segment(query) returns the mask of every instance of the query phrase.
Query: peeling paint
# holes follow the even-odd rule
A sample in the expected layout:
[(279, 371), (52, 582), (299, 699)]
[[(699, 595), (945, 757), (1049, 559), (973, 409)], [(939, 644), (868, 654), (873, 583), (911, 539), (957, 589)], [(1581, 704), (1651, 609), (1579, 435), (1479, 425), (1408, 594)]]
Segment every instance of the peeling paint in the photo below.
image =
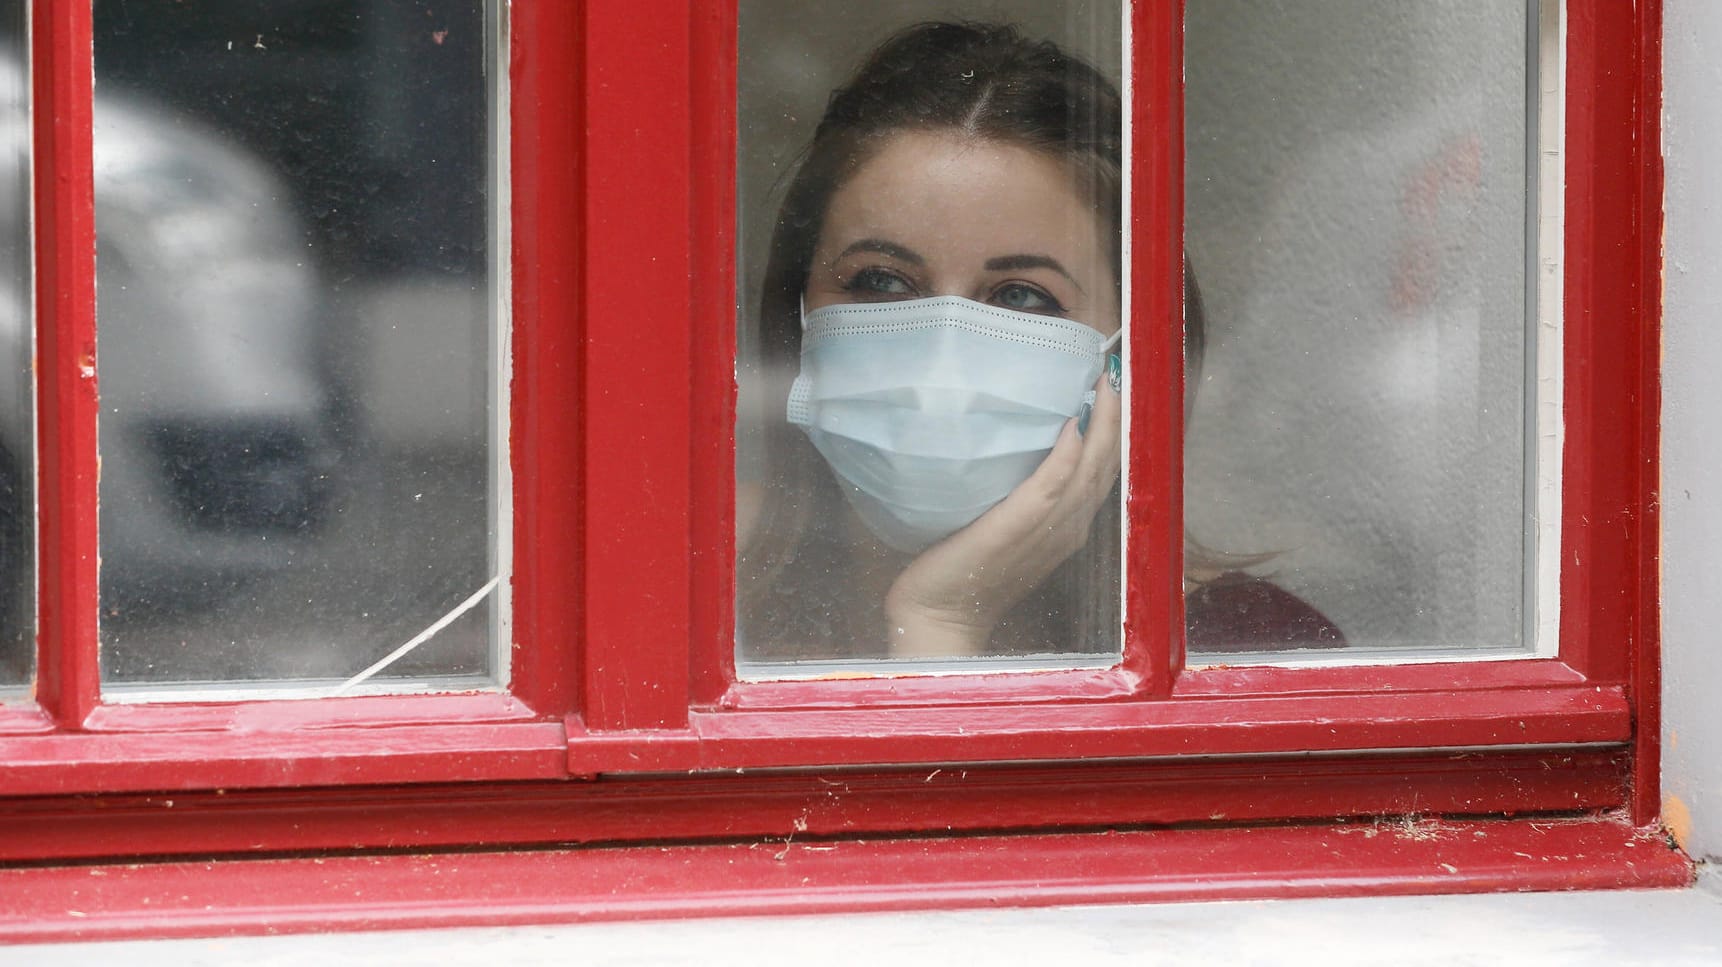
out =
[(1688, 806), (1676, 795), (1669, 793), (1664, 796), (1662, 804), (1662, 819), (1667, 829), (1682, 850), (1686, 850), (1692, 831), (1692, 817)]

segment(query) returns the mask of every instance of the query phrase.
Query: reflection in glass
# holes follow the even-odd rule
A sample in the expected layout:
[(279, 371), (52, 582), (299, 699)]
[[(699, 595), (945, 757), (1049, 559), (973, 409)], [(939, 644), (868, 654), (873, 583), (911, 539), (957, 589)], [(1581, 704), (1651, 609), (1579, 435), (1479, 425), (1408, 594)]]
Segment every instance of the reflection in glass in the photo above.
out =
[[(100, 380), (102, 667), (109, 682), (344, 681), (416, 636), (486, 585), (498, 573), (497, 336), (492, 208), (496, 158), (490, 85), (495, 9), (482, 1), (307, 4), (246, 0), (216, 4), (99, 0), (94, 4)], [(498, 596), (492, 593), (380, 674), (384, 679), (491, 675)]]
[(1122, 115), (1118, 93), (1121, 13), (1116, 3), (812, 3), (747, 0), (741, 4), (738, 495), (738, 654), (745, 674), (785, 674), (784, 664), (889, 658), (933, 660), (999, 657), (1069, 665), (1113, 661), (1118, 653), (1120, 400), (1105, 375), (1121, 325)]
[[(1185, 506), (1193, 548), (1187, 598), (1191, 654), (1282, 650), (1338, 644), (1371, 650), (1513, 648), (1525, 642), (1527, 617), (1527, 322), (1535, 311), (1527, 265), (1536, 194), (1527, 188), (1527, 132), (1534, 131), (1535, 3), (1320, 1), (1190, 0), (1186, 28), (1187, 247), (1205, 311), (1207, 351), (1189, 367), (1195, 390), (1187, 442)], [(1261, 578), (1307, 603), (1305, 612), (1263, 597)]]
[(31, 263), (28, 76), (24, 42), (25, 8), (22, 0), (0, 0), (0, 687), (28, 684), (34, 671), (34, 555), (33, 474), (33, 323), (31, 311)]

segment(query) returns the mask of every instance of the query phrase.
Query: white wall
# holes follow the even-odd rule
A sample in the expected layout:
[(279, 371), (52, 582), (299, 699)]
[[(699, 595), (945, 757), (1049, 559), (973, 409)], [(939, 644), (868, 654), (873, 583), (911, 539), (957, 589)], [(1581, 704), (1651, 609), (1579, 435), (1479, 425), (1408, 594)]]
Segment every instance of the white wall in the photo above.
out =
[(1716, 374), (1722, 371), (1722, 116), (1715, 105), (1722, 88), (1722, 4), (1711, 0), (1666, 0), (1664, 9), (1666, 208), (1662, 485), (1663, 529), (1664, 754), (1663, 781), (1665, 819), (1694, 857), (1722, 858), (1722, 703), (1716, 692), (1722, 681), (1722, 625), (1717, 616), (1719, 559), (1722, 555), (1722, 394), (1718, 394)]

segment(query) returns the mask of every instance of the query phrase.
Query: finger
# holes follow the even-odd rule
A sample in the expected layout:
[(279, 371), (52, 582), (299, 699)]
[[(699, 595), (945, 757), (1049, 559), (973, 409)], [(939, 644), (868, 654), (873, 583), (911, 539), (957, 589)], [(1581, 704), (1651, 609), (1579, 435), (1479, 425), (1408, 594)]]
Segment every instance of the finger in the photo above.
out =
[(1102, 374), (1095, 386), (1095, 400), (1087, 434), (1083, 441), (1082, 453), (1073, 475), (1086, 502), (1103, 498), (1118, 475), (1121, 460), (1122, 402), (1119, 394), (1112, 389), (1106, 375)]
[[(1027, 489), (1036, 492), (1046, 500), (1055, 500), (1066, 492), (1073, 478), (1080, 472), (1082, 458), (1087, 442), (1077, 428), (1077, 420), (1066, 421), (1047, 456), (1029, 477), (1013, 493)], [(1093, 420), (1091, 416), (1090, 433), (1094, 432)]]
[(1015, 542), (1042, 529), (1049, 518), (1061, 512), (1061, 506), (1080, 465), (1084, 444), (1073, 419), (1065, 422), (1051, 451), (1033, 473), (970, 527), (984, 529), (1002, 542)]
[[(938, 549), (961, 543), (982, 554), (1015, 554), (1030, 540), (1042, 538), (1049, 524), (1064, 521), (1084, 502), (1079, 498), (1073, 502), (1072, 495), (1084, 489), (1072, 485), (1078, 478), (1087, 442), (1077, 430), (1075, 419), (1067, 419), (1063, 425), (1052, 449), (1032, 473), (1000, 502), (970, 524), (934, 547)], [(1111, 429), (1111, 438), (1116, 441), (1117, 429)], [(1116, 424), (1115, 414), (1107, 418)], [(1090, 435), (1096, 432), (1091, 422)]]
[[(937, 569), (950, 560), (976, 562), (962, 566), (972, 577), (982, 572), (1016, 576), (1010, 580), (1033, 585), (1085, 541), (1087, 523), (1095, 508), (1072, 494), (1082, 489), (1073, 485), (1086, 445), (1073, 420), (1067, 420), (1047, 457), (1021, 485), (972, 523), (927, 551), (910, 567)], [(1031, 561), (1031, 573), (1020, 570)]]

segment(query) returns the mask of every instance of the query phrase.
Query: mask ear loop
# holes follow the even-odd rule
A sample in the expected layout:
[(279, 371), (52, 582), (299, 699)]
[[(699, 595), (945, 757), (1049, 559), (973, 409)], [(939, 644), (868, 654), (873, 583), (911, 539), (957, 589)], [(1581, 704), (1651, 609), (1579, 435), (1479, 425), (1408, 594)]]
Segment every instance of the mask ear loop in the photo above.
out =
[(1121, 327), (1109, 337), (1103, 344), (1100, 351), (1103, 353), (1108, 353), (1118, 346), (1123, 335), (1123, 331)]
[[(801, 372), (794, 378), (786, 404), (786, 414), (789, 424), (808, 428), (812, 422), (812, 415), (808, 401), (811, 385), (806, 372)], [(806, 318), (805, 297), (804, 291), (798, 297), (798, 309), (801, 334), (805, 336), (808, 327)]]

